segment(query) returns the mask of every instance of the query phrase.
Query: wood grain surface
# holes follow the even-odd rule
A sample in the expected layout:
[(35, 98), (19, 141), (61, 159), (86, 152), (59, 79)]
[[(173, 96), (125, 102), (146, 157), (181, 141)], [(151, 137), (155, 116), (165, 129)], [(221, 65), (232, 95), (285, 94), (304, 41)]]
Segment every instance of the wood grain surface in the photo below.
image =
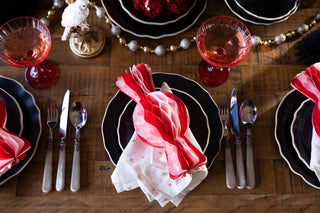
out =
[[(106, 45), (101, 54), (93, 59), (82, 59), (73, 54), (69, 48), (68, 42), (64, 42), (60, 39), (64, 29), (60, 24), (62, 11), (57, 11), (50, 27), (52, 38), (52, 48), (47, 58), (56, 62), (60, 70), (60, 77), (56, 85), (49, 89), (37, 90), (29, 86), (24, 79), (24, 70), (0, 62), (0, 75), (12, 78), (23, 84), (25, 88), (33, 94), (42, 114), (43, 129), (36, 154), (28, 165), (21, 173), (0, 186), (0, 212), (320, 212), (320, 190), (313, 188), (292, 172), (280, 153), (274, 137), (274, 118), (276, 109), (283, 96), (291, 90), (290, 81), (295, 75), (305, 69), (306, 65), (300, 64), (295, 45), (301, 38), (272, 48), (264, 47), (254, 47), (246, 58), (239, 64), (234, 66), (226, 83), (218, 87), (207, 87), (198, 80), (196, 70), (201, 58), (194, 43), (191, 49), (161, 56), (139, 52), (134, 53), (121, 46), (115, 37), (111, 36), (109, 26), (95, 16), (95, 12), (91, 9), (88, 24), (103, 26), (106, 34)], [(210, 169), (207, 177), (199, 186), (189, 193), (178, 207), (169, 204), (162, 209), (156, 201), (150, 203), (139, 189), (118, 194), (112, 184), (110, 177), (114, 168), (104, 148), (101, 133), (101, 123), (107, 104), (117, 91), (115, 82), (120, 73), (134, 64), (141, 63), (148, 63), (154, 72), (165, 72), (181, 74), (200, 83), (211, 95), (216, 102), (221, 101), (225, 96), (229, 96), (232, 88), (237, 87), (239, 101), (249, 98), (255, 101), (258, 108), (258, 119), (252, 128), (256, 179), (256, 187), (252, 190), (227, 189), (225, 182), (224, 152), (221, 151)], [(46, 124), (45, 104), (48, 97), (54, 98), (58, 103), (62, 102), (63, 94), (69, 88), (71, 92), (70, 102), (79, 100), (86, 106), (88, 113), (88, 122), (81, 132), (81, 190), (75, 194), (69, 190), (72, 164), (74, 127), (68, 125), (66, 160), (66, 190), (59, 192), (54, 190), (47, 194), (43, 193), (41, 189), (48, 131)], [(245, 22), (252, 34), (258, 34), (264, 39), (272, 39), (276, 33), (284, 33), (295, 28), (316, 13), (320, 7), (320, 1), (303, 1), (297, 12), (284, 22), (268, 26), (256, 25)], [(122, 35), (129, 41), (134, 38), (141, 44), (154, 47), (159, 44), (179, 44), (182, 38), (194, 36), (201, 23), (210, 17), (223, 14), (235, 16), (228, 8), (223, 0), (208, 0), (207, 9), (193, 27), (176, 36), (157, 40), (136, 38), (126, 33)], [(58, 161), (58, 149), (59, 135), (57, 127), (54, 132), (53, 179), (54, 184)], [(52, 0), (40, 1), (34, 12), (39, 17), (44, 16), (52, 4)], [(245, 127), (241, 124), (241, 138), (245, 140)], [(320, 26), (316, 25), (312, 30)]]

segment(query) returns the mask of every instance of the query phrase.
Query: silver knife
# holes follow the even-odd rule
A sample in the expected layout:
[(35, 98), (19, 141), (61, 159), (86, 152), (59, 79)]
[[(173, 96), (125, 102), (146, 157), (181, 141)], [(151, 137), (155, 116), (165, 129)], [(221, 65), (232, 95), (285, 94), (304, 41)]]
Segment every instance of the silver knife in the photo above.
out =
[(232, 133), (233, 133), (235, 137), (236, 155), (236, 159), (237, 173), (236, 177), (237, 181), (237, 188), (242, 189), (244, 189), (246, 185), (245, 174), (243, 161), (241, 143), (240, 135), (239, 122), (238, 107), (237, 100), (237, 96), (236, 89), (234, 88), (231, 93), (230, 107), (230, 111), (232, 124)]
[(64, 96), (61, 111), (59, 130), (59, 131), (61, 139), (60, 144), (59, 159), (57, 171), (56, 186), (56, 190), (58, 191), (62, 191), (65, 187), (65, 168), (66, 150), (66, 135), (67, 131), (68, 115), (69, 104), (70, 92), (71, 91), (67, 90)]

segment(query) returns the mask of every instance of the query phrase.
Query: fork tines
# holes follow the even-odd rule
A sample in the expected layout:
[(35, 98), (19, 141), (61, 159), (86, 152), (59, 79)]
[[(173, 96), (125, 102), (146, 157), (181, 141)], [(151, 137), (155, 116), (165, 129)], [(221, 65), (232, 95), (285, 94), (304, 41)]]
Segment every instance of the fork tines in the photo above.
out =
[(47, 101), (47, 120), (50, 120), (50, 118), (54, 117), (57, 109), (56, 101), (50, 98), (48, 98)]
[(219, 111), (220, 117), (224, 125), (226, 125), (228, 123), (229, 117), (229, 108), (227, 100), (227, 98), (225, 98), (220, 102), (219, 107)]

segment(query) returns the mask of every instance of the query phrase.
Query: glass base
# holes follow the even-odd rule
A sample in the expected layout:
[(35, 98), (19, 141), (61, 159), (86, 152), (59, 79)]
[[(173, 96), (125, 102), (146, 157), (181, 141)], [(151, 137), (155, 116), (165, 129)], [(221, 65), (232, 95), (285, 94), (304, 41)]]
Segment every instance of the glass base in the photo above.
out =
[(229, 76), (230, 68), (228, 67), (216, 67), (208, 63), (204, 60), (203, 60), (198, 64), (197, 73), (199, 78), (202, 82), (208, 86), (216, 87), (222, 84), (227, 80)]
[(55, 63), (49, 60), (44, 60), (44, 61), (40, 63), (35, 66), (28, 68), (25, 71), (25, 78), (28, 84), (33, 87), (37, 89), (43, 89), (48, 88), (54, 85), (58, 79), (59, 77), (59, 70)]

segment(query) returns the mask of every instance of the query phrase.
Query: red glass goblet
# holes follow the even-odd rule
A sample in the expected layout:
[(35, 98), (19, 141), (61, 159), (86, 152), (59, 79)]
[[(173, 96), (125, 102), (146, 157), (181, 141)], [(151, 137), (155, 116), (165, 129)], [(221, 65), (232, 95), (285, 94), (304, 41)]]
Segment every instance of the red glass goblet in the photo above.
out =
[(25, 73), (25, 78), (29, 85), (35, 88), (40, 89), (47, 88), (55, 84), (59, 76), (59, 71), (54, 62), (45, 59), (50, 51), (51, 41), (50, 33), (47, 27), (37, 18), (23, 16), (25, 17), (18, 17), (8, 21), (0, 27), (0, 57), (4, 62), (17, 67), (22, 67), (26, 68)]
[(216, 16), (211, 18), (210, 18), (203, 23), (198, 30), (196, 40), (197, 47), (200, 54), (203, 59), (199, 64), (197, 70), (199, 79), (207, 85), (210, 86), (218, 86), (224, 83), (229, 78), (230, 67), (242, 61), (246, 57), (250, 50), (251, 46), (251, 36), (249, 31), (245, 25), (242, 22), (235, 18), (227, 16)]

